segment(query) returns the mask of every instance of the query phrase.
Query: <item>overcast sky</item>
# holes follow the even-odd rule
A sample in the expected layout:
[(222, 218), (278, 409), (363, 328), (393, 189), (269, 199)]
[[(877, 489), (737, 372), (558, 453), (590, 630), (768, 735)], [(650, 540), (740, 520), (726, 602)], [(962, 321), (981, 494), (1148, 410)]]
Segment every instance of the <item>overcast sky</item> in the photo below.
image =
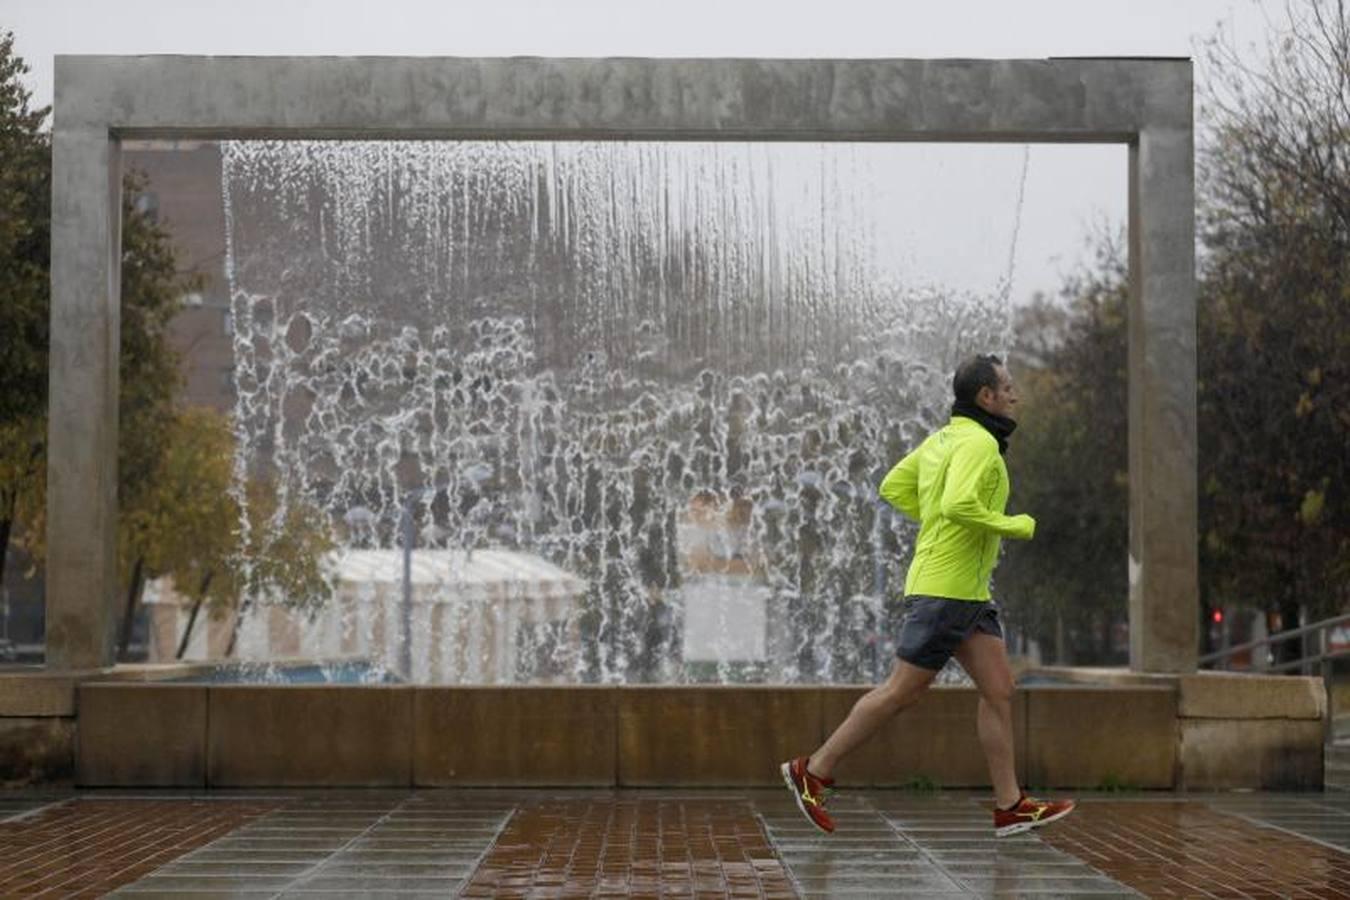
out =
[[(0, 0), (0, 28), (14, 30), (16, 48), (32, 68), (28, 81), (38, 105), (51, 103), (54, 54), (350, 54), (492, 56), (817, 57), (909, 57), (1198, 56), (1198, 45), (1224, 21), (1240, 47), (1264, 42), (1268, 18), (1281, 15), (1250, 0), (921, 0), (537, 0), (34, 0)], [(878, 193), (896, 208), (895, 257), (915, 281), (935, 281), (973, 290), (988, 289), (1005, 269), (1015, 227), (1018, 233), (1014, 296), (1022, 300), (1034, 290), (1054, 290), (1064, 272), (1083, 256), (1084, 235), (1098, 222), (1114, 227), (1125, 218), (1125, 151), (1122, 147), (1036, 146), (1028, 151), (1025, 202), (1016, 216), (1023, 147), (895, 147), (893, 175)]]

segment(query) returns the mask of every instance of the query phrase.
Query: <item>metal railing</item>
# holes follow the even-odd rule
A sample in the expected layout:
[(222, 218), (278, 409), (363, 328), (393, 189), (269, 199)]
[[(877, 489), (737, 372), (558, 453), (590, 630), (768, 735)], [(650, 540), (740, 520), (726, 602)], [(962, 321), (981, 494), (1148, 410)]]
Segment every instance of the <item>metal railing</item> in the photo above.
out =
[[(1335, 714), (1332, 703), (1333, 660), (1350, 656), (1350, 649), (1331, 650), (1330, 635), (1334, 628), (1350, 624), (1350, 614), (1344, 614), (1273, 634), (1263, 638), (1229, 647), (1198, 657), (1199, 667), (1226, 668), (1216, 665), (1239, 654), (1270, 647), (1276, 643), (1295, 638), (1303, 639), (1299, 658), (1257, 668), (1236, 671), (1254, 674), (1276, 674), (1284, 672), (1299, 671), (1306, 676), (1321, 675), (1326, 693), (1325, 737), (1330, 744), (1336, 737)], [(1307, 636), (1315, 634), (1316, 638), (1311, 648)]]
[(1275, 673), (1303, 668), (1305, 674), (1311, 675), (1313, 666), (1326, 663), (1333, 659), (1350, 655), (1350, 649), (1333, 651), (1329, 649), (1329, 634), (1332, 629), (1340, 625), (1350, 624), (1350, 614), (1345, 614), (1272, 634), (1266, 637), (1225, 648), (1200, 657), (1197, 661), (1201, 667), (1226, 660), (1238, 654), (1265, 647), (1287, 640), (1318, 633), (1317, 648), (1310, 653), (1306, 640), (1298, 659), (1249, 671), (1260, 673)]

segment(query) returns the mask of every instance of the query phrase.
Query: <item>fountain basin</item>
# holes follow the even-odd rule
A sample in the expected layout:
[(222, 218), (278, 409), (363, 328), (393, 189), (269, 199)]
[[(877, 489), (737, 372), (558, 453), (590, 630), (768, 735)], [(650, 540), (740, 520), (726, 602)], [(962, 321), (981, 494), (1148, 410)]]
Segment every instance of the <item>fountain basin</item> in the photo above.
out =
[[(70, 777), (85, 786), (230, 788), (272, 786), (770, 786), (778, 783), (777, 762), (815, 747), (866, 690), (864, 686), (423, 686), (396, 684), (253, 685), (98, 679), (71, 684), (71, 715), (53, 717), (69, 727)], [(1028, 786), (1069, 788), (1236, 789), (1319, 789), (1322, 784), (1325, 693), (1317, 678), (1212, 674), (1173, 676), (1104, 673), (1090, 683), (1071, 670), (1057, 683), (1030, 684), (1017, 692), (1014, 709), (1019, 776)], [(848, 760), (838, 773), (842, 784), (878, 787), (936, 784), (946, 787), (977, 787), (989, 783), (973, 725), (978, 696), (970, 687), (937, 687)]]

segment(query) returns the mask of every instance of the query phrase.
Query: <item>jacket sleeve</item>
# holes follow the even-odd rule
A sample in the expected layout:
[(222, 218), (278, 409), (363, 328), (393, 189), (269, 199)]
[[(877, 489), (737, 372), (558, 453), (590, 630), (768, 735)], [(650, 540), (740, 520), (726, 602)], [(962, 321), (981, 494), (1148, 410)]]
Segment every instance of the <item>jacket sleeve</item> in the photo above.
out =
[(1003, 537), (1028, 540), (1034, 536), (1035, 522), (1031, 515), (1022, 514), (1011, 517), (987, 508), (981, 495), (986, 479), (998, 476), (990, 469), (998, 463), (997, 446), (992, 442), (969, 440), (958, 447), (952, 456), (946, 476), (940, 507), (943, 516), (964, 526), (992, 531)]
[(890, 470), (883, 480), (879, 488), (880, 496), (897, 510), (914, 520), (920, 520), (920, 510), (918, 492), (918, 450), (907, 455)]

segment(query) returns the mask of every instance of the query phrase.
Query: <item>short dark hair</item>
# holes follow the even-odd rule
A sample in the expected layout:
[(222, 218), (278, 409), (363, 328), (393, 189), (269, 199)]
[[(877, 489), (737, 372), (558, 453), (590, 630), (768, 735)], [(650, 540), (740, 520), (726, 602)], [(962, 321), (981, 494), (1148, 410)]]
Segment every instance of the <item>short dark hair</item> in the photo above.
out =
[(998, 356), (987, 354), (973, 356), (962, 362), (957, 369), (952, 382), (955, 399), (959, 402), (973, 403), (980, 389), (985, 386), (997, 391), (999, 383), (995, 366), (1002, 366), (1002, 361)]

